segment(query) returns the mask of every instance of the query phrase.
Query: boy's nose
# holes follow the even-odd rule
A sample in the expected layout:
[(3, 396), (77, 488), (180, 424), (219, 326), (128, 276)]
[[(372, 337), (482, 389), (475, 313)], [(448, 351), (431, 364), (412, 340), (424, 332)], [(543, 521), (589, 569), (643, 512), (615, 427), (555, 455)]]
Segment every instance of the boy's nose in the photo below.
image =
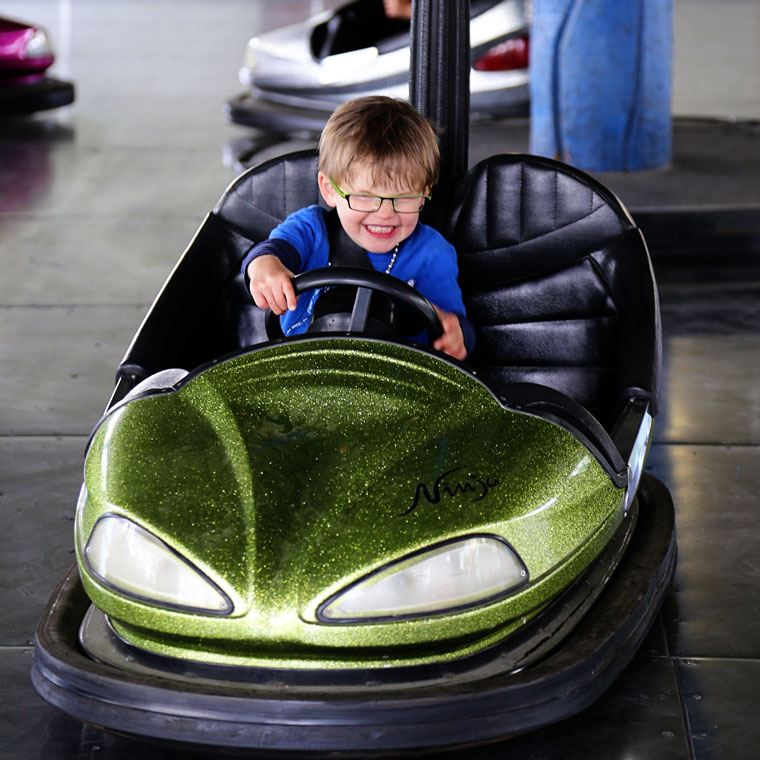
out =
[(379, 215), (388, 216), (395, 214), (395, 211), (393, 207), (393, 200), (386, 198), (381, 200), (380, 206), (375, 213)]

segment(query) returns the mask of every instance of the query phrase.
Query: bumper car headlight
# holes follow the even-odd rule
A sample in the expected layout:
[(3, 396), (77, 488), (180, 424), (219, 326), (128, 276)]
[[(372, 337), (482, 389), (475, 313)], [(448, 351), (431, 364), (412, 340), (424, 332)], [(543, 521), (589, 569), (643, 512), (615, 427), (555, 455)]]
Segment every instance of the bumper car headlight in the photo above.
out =
[(391, 564), (348, 587), (320, 606), (317, 618), (328, 623), (367, 622), (405, 619), (449, 612), (479, 605), (504, 595), (528, 582), (528, 572), (522, 561), (506, 542), (494, 536), (471, 536), (444, 543), (408, 556)]
[(84, 549), (84, 559), (90, 570), (107, 585), (119, 592), (154, 604), (209, 614), (229, 614), (233, 608), (229, 598), (205, 576), (158, 538), (129, 519), (116, 515), (106, 515), (97, 522)]
[(33, 34), (28, 40), (25, 47), (24, 54), (25, 58), (42, 58), (52, 56), (53, 52), (52, 46), (47, 36), (46, 32), (42, 29), (36, 29)]

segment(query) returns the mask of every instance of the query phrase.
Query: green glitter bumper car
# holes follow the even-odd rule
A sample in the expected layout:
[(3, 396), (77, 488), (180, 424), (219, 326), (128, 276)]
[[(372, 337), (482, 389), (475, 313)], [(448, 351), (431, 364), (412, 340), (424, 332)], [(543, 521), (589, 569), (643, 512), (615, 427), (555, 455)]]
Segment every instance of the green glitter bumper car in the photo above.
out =
[(424, 217), (457, 247), (464, 301), (477, 332), (477, 349), (462, 363), (396, 334), (397, 314), (416, 312), (429, 334), (438, 329), (428, 303), (404, 283), (368, 270), (332, 267), (298, 280), (299, 291), (336, 284), (357, 289), (352, 309), (328, 313), (302, 337), (271, 339), (238, 271), (244, 252), (290, 212), (317, 199), (316, 156), (310, 151), (278, 158), (242, 174), (207, 217), (139, 329), (119, 369), (113, 396), (89, 443), (75, 530), (77, 564), (55, 593), (37, 631), (33, 680), (42, 697), (78, 718), (113, 731), (165, 741), (278, 752), (351, 753), (417, 751), (489, 741), (535, 729), (579, 711), (599, 697), (632, 658), (657, 614), (675, 565), (673, 504), (665, 486), (642, 472), (657, 408), (661, 346), (657, 294), (646, 244), (621, 203), (595, 179), (555, 161), (527, 156), (493, 156), (438, 190)]

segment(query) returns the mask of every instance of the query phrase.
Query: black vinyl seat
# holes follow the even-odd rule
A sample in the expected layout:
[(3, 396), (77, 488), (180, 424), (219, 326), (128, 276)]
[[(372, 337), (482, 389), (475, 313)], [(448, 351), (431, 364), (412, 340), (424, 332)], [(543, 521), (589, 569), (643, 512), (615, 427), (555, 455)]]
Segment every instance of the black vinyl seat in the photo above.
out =
[(661, 354), (658, 298), (648, 250), (639, 230), (618, 199), (590, 176), (559, 162), (533, 156), (503, 155), (483, 160), (455, 184), (439, 206), (433, 209), (430, 220), (458, 250), (460, 279), (468, 315), (477, 330), (477, 346), (469, 360), (497, 390), (511, 383), (533, 382), (561, 391), (592, 412), (608, 428), (631, 397), (645, 397), (656, 412)]
[[(468, 314), (477, 331), (477, 346), (467, 362), (498, 395), (509, 395), (510, 386), (533, 384), (559, 391), (590, 412), (609, 432), (631, 399), (646, 399), (652, 414), (656, 412), (661, 351), (657, 293), (648, 252), (640, 232), (620, 202), (606, 188), (582, 172), (550, 159), (521, 155), (504, 155), (487, 158), (459, 179), (435, 190), (434, 201), (423, 210), (423, 220), (439, 229), (458, 251), (461, 285)], [(190, 369), (222, 355), (264, 340), (262, 312), (254, 306), (238, 268), (246, 251), (292, 211), (318, 201), (316, 152), (302, 151), (271, 160), (244, 173), (230, 185), (197, 234), (157, 300), (126, 355), (119, 374), (126, 386), (117, 399), (145, 375), (173, 366)]]

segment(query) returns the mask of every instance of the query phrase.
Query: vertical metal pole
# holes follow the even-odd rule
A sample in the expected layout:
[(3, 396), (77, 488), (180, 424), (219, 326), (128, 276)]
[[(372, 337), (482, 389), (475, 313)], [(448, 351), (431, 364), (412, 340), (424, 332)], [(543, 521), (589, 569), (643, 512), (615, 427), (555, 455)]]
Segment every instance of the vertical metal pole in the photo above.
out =
[(442, 180), (464, 173), (468, 166), (470, 93), (469, 87), (470, 67), (470, 0), (413, 0), (411, 29), (410, 102), (440, 130), (441, 176)]

